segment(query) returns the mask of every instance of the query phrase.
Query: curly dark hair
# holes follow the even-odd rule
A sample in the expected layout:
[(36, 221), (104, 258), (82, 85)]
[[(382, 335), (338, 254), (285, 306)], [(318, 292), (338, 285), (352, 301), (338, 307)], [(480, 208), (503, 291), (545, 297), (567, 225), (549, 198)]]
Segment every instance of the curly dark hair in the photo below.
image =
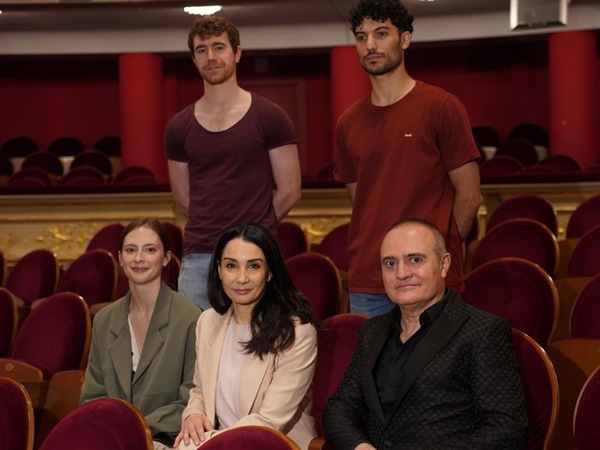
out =
[(207, 288), (208, 299), (215, 311), (222, 315), (230, 309), (232, 302), (225, 292), (218, 271), (224, 248), (229, 241), (238, 238), (256, 245), (263, 251), (268, 268), (272, 275), (271, 279), (267, 284), (265, 292), (252, 311), (251, 325), (252, 339), (245, 344), (245, 348), (248, 353), (253, 353), (262, 358), (265, 354), (281, 352), (291, 347), (295, 339), (295, 328), (294, 319), (298, 318), (302, 324), (312, 323), (312, 306), (306, 298), (294, 285), (288, 273), (282, 256), (275, 239), (263, 226), (256, 224), (241, 224), (230, 228), (221, 235), (215, 247), (209, 268)]
[(199, 37), (203, 40), (210, 38), (214, 36), (218, 36), (225, 32), (227, 35), (233, 51), (236, 52), (238, 47), (240, 44), (240, 37), (239, 32), (233, 23), (229, 19), (222, 17), (210, 15), (195, 19), (190, 30), (188, 37), (188, 46), (192, 55), (194, 52), (194, 46), (193, 41), (195, 36)]
[(384, 22), (389, 19), (393, 25), (397, 27), (400, 32), (407, 31), (413, 33), (413, 28), (412, 23), (414, 18), (400, 0), (359, 0), (351, 9), (349, 18), (351, 31), (355, 34), (357, 29), (362, 23), (364, 19), (370, 19), (377, 22)]

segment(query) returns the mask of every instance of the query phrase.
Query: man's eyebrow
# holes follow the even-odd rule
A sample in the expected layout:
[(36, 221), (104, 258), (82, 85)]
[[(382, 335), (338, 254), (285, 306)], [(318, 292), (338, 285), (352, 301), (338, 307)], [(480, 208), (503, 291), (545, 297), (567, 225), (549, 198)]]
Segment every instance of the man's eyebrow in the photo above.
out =
[(425, 254), (417, 252), (413, 252), (415, 253), (410, 253), (406, 255), (406, 256), (410, 258), (416, 256), (424, 258), (427, 256)]
[[(210, 46), (221, 45), (226, 45), (226, 42), (224, 41), (218, 40), (216, 41), (212, 41), (214, 42), (210, 43)], [(209, 46), (209, 44), (202, 42), (200, 43), (194, 47), (195, 49), (199, 48), (203, 48)]]

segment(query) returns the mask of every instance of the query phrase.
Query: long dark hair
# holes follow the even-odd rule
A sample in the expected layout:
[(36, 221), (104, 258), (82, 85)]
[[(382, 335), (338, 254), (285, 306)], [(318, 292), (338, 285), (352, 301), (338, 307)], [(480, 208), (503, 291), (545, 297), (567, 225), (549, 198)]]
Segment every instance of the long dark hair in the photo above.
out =
[(275, 240), (265, 227), (257, 224), (241, 224), (230, 228), (221, 235), (215, 247), (210, 264), (208, 279), (208, 298), (211, 305), (219, 314), (224, 315), (230, 308), (233, 302), (225, 293), (218, 271), (224, 248), (229, 241), (238, 238), (256, 245), (264, 252), (268, 269), (272, 273), (272, 278), (267, 284), (265, 292), (253, 309), (251, 321), (252, 339), (245, 344), (245, 348), (248, 353), (254, 353), (262, 359), (265, 354), (281, 352), (289, 348), (293, 345), (295, 337), (294, 318), (298, 318), (302, 324), (312, 322), (312, 306), (303, 294), (296, 289), (288, 273), (282, 256)]

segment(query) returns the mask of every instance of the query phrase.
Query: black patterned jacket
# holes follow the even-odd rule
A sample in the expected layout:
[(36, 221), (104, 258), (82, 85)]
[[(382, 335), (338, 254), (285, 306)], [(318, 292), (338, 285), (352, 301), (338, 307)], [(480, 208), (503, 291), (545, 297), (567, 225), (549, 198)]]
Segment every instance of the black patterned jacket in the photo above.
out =
[(526, 445), (527, 417), (518, 363), (513, 349), (510, 325), (502, 319), (465, 304), (457, 293), (451, 292), (449, 300), (438, 319), (417, 347), (406, 365), (393, 414), (386, 419), (380, 404), (373, 375), (377, 360), (395, 323), (400, 321), (400, 312), (398, 307), (387, 314), (369, 319), (361, 328), (359, 341), (351, 363), (338, 390), (329, 400), (324, 410), (323, 419), (326, 440), (337, 450), (350, 450), (361, 439), (366, 439), (379, 450), (442, 449), (522, 449)]

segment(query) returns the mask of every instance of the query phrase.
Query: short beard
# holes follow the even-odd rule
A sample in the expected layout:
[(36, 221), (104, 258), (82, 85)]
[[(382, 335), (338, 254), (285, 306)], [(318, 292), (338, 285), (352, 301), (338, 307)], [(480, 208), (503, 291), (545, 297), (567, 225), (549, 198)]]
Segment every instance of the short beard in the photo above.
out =
[(214, 86), (219, 85), (224, 83), (230, 79), (235, 75), (235, 70), (231, 71), (225, 71), (221, 77), (214, 79), (216, 78), (210, 78), (206, 76), (204, 76), (201, 72), (201, 75), (204, 81), (210, 85)]
[(402, 63), (402, 54), (398, 54), (396, 55), (392, 55), (392, 58), (388, 60), (386, 64), (380, 67), (374, 67), (370, 66), (362, 61), (361, 62), (362, 67), (372, 76), (379, 76), (387, 74), (395, 71)]

